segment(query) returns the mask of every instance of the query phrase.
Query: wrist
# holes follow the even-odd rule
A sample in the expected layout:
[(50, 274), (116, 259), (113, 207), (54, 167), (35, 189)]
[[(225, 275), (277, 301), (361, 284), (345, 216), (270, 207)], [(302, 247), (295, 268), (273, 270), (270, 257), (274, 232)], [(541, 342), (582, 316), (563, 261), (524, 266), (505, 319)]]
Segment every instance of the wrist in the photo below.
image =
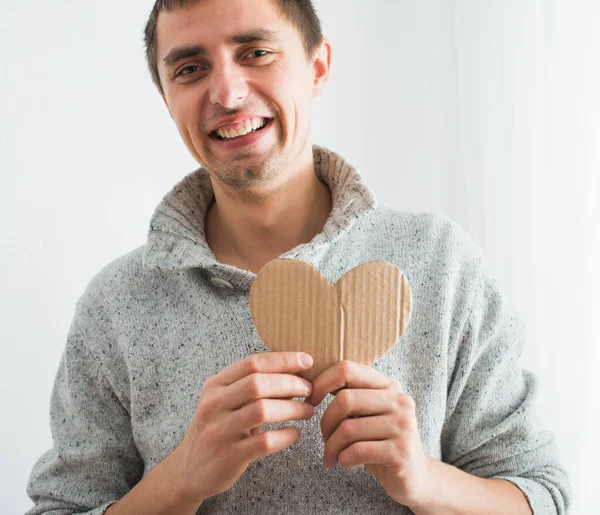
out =
[(178, 453), (174, 451), (149, 471), (141, 481), (121, 499), (109, 507), (105, 512), (114, 515), (165, 515), (175, 513), (182, 515), (195, 515), (202, 501), (193, 496), (191, 490), (187, 488), (182, 466)]
[(209, 496), (204, 494), (196, 489), (190, 482), (190, 478), (194, 476), (185, 469), (186, 455), (186, 451), (180, 444), (175, 450), (164, 459), (159, 465), (165, 468), (167, 477), (172, 478), (172, 499), (175, 505), (196, 505), (199, 507)]
[(439, 503), (444, 499), (443, 490), (443, 475), (440, 466), (444, 466), (441, 462), (426, 455), (425, 478), (424, 483), (425, 485), (424, 490), (416, 500), (406, 506), (417, 515), (431, 515), (441, 513), (442, 505)]
[(437, 515), (464, 514), (471, 513), (479, 515), (495, 513), (532, 513), (526, 497), (520, 489), (508, 481), (496, 478), (481, 478), (463, 471), (456, 467), (433, 459), (429, 459), (427, 478), (428, 490), (421, 500), (414, 504), (407, 506), (417, 515)]

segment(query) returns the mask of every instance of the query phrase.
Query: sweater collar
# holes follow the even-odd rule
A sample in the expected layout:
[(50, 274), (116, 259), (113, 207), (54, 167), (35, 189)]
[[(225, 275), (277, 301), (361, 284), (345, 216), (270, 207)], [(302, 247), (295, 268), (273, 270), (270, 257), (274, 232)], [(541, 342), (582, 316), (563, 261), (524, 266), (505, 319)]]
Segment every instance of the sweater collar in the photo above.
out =
[[(202, 167), (185, 177), (165, 196), (157, 207), (151, 219), (147, 242), (143, 254), (143, 267), (158, 270), (184, 270), (199, 267), (209, 274), (214, 283), (244, 290), (249, 289), (256, 275), (251, 272), (218, 262), (207, 243), (204, 228), (205, 215), (214, 198), (213, 190), (208, 174)], [(301, 259), (317, 267), (331, 244), (341, 238), (357, 220), (375, 209), (377, 202), (374, 195), (364, 183), (359, 172), (341, 156), (323, 147), (313, 145), (313, 156), (316, 175), (330, 188), (332, 196), (332, 210), (321, 232), (308, 243), (304, 243), (284, 253), (279, 257)]]

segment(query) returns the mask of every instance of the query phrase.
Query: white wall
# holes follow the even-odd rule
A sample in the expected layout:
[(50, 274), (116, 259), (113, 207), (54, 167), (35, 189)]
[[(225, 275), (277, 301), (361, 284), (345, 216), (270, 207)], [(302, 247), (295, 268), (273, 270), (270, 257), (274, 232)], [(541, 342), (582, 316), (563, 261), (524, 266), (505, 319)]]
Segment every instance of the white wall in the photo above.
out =
[[(326, 93), (314, 103), (313, 141), (336, 150), (357, 165), (383, 202), (402, 210), (445, 212), (463, 225), (483, 248), (506, 291), (528, 323), (530, 339), (521, 362), (541, 378), (540, 415), (555, 434), (574, 485), (576, 501), (572, 514), (592, 514), (593, 467), (600, 459), (592, 434), (598, 428), (597, 393), (600, 385), (592, 373), (599, 365), (600, 305), (591, 288), (600, 278), (592, 263), (600, 262), (598, 195), (600, 108), (595, 92), (599, 90), (599, 4), (593, 0), (518, 0), (504, 2), (463, 0), (377, 1), (317, 0), (316, 4), (333, 47), (332, 77)], [(2, 237), (0, 258), (1, 318), (5, 338), (0, 366), (0, 390), (3, 422), (0, 426), (0, 504), (6, 513), (23, 513), (30, 505), (24, 489), (34, 461), (52, 444), (48, 422), (49, 397), (76, 301), (90, 279), (105, 263), (144, 242), (151, 212), (169, 188), (196, 166), (181, 141), (145, 70), (141, 32), (153, 1), (124, 2), (113, 0), (94, 2), (3, 0), (0, 6), (0, 172)]]

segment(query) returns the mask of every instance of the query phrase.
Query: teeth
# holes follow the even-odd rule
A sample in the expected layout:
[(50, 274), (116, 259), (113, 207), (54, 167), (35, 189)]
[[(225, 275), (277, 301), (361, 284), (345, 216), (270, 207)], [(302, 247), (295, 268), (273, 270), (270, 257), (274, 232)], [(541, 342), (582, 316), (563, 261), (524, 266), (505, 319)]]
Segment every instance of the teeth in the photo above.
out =
[(247, 119), (235, 129), (231, 129), (227, 130), (219, 129), (216, 132), (220, 137), (226, 139), (230, 139), (241, 136), (245, 135), (253, 131), (263, 127), (267, 123), (267, 119), (263, 118), (253, 118), (251, 119)]

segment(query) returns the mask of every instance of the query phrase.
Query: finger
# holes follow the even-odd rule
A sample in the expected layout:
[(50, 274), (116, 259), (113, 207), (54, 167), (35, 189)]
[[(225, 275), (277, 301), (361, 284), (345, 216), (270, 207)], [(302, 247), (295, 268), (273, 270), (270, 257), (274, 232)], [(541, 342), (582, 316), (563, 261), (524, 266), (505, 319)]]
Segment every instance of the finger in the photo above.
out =
[(326, 443), (323, 461), (326, 468), (331, 468), (335, 466), (339, 455), (343, 450), (357, 442), (384, 440), (392, 438), (398, 437), (400, 433), (400, 429), (394, 424), (394, 418), (383, 416), (375, 416), (373, 417), (364, 417), (353, 419), (347, 419), (342, 422)]
[(395, 407), (394, 393), (387, 390), (353, 389), (346, 389), (341, 390), (325, 411), (321, 419), (320, 426), (323, 439), (326, 442), (342, 422), (348, 418), (358, 416), (366, 416), (381, 415), (392, 412)]
[(295, 352), (268, 352), (254, 354), (247, 357), (234, 363), (217, 374), (210, 379), (214, 384), (221, 386), (228, 386), (251, 374), (260, 373), (296, 373), (304, 371), (308, 369), (312, 366), (313, 361), (311, 356), (305, 353)]
[(363, 441), (357, 442), (348, 447), (341, 452), (338, 457), (338, 462), (342, 468), (347, 468), (360, 465), (373, 464), (379, 464), (390, 468), (397, 466), (393, 445), (391, 440), (383, 440), (379, 441)]
[(317, 407), (327, 394), (345, 387), (356, 388), (381, 389), (389, 387), (393, 380), (366, 365), (350, 361), (344, 360), (331, 367), (323, 372), (312, 381), (313, 389), (311, 396), (306, 401)]
[(301, 430), (297, 427), (292, 426), (281, 429), (266, 431), (244, 439), (234, 444), (236, 450), (236, 454), (250, 462), (262, 457), (275, 453), (288, 447), (296, 442), (300, 436)]
[(314, 414), (314, 408), (309, 404), (299, 401), (271, 399), (260, 399), (244, 406), (241, 409), (230, 412), (225, 418), (224, 425), (237, 435), (243, 435), (248, 431), (260, 426), (266, 424), (295, 420), (309, 420)]
[(310, 382), (298, 376), (291, 374), (265, 373), (256, 373), (245, 377), (234, 383), (226, 387), (219, 393), (222, 399), (220, 407), (225, 410), (232, 410), (240, 408), (249, 403), (262, 398), (283, 398), (306, 397), (311, 394), (312, 386)]

